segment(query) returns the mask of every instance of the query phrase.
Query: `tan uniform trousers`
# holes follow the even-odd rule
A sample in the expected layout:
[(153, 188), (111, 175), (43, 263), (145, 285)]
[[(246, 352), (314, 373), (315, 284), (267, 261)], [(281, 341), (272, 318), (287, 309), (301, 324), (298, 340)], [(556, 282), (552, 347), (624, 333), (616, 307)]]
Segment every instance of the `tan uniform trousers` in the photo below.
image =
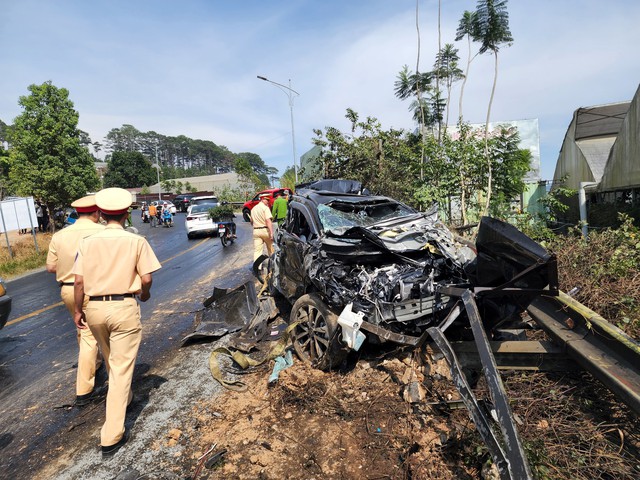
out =
[(101, 446), (109, 446), (116, 444), (123, 436), (125, 429), (124, 425), (127, 407), (133, 397), (131, 386), (134, 370), (135, 362), (141, 339), (140, 309), (135, 298), (126, 298), (118, 301), (89, 301), (85, 311), (88, 325), (97, 341), (109, 368), (109, 385), (106, 402), (106, 419), (101, 431)]
[[(96, 370), (100, 367), (102, 360), (99, 353), (98, 344), (90, 329), (76, 329), (78, 345), (79, 349), (76, 382), (76, 396), (85, 395), (91, 393), (95, 385), (95, 376)], [(63, 285), (61, 288), (61, 298), (73, 319), (74, 311), (74, 285)], [(88, 302), (88, 298), (86, 295), (82, 310), (86, 309)]]
[(268, 254), (270, 257), (274, 251), (273, 246), (273, 242), (269, 234), (269, 230), (266, 228), (254, 228), (253, 232), (254, 252), (254, 261), (258, 259), (263, 253), (263, 246), (266, 245)]

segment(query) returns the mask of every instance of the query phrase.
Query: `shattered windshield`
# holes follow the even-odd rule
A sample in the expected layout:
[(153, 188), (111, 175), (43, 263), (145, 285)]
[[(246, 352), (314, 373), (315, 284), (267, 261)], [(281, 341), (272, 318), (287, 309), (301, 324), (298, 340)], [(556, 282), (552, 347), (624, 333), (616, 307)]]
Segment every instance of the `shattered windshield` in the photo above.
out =
[(350, 228), (358, 226), (363, 227), (367, 227), (389, 219), (411, 215), (416, 212), (406, 206), (396, 202), (372, 203), (351, 203), (335, 201), (328, 204), (324, 204), (318, 205), (318, 213), (320, 221), (324, 230), (337, 234), (342, 233)]

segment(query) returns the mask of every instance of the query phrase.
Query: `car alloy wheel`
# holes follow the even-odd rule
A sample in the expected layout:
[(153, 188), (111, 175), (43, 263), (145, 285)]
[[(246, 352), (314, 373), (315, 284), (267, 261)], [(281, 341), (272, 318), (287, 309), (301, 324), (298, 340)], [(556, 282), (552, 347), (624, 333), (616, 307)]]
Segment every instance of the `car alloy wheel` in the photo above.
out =
[(293, 332), (292, 342), (297, 355), (304, 361), (321, 370), (326, 371), (339, 366), (348, 354), (348, 349), (340, 341), (340, 332), (338, 328), (338, 316), (330, 310), (317, 294), (312, 293), (300, 297), (293, 305), (290, 316), (290, 323), (299, 322)]

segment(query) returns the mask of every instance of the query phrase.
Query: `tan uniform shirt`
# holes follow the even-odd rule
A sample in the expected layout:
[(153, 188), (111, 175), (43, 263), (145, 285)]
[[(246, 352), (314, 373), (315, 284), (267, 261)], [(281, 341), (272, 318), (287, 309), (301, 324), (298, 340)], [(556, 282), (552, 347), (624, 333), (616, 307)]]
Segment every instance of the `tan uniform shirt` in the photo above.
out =
[(256, 228), (266, 227), (266, 220), (274, 218), (272, 216), (271, 209), (267, 206), (261, 201), (256, 205), (255, 205), (251, 211), (251, 216), (254, 230)]
[(104, 225), (94, 222), (87, 218), (78, 218), (75, 223), (55, 233), (51, 240), (46, 261), (47, 265), (56, 265), (56, 281), (66, 283), (74, 283), (74, 275), (72, 271), (79, 245), (82, 239), (105, 229)]
[(80, 244), (77, 258), (72, 273), (83, 276), (85, 294), (91, 296), (132, 293), (141, 293), (141, 276), (158, 270), (161, 266), (149, 244), (142, 236), (126, 231), (119, 225), (109, 224), (103, 231), (86, 238)]

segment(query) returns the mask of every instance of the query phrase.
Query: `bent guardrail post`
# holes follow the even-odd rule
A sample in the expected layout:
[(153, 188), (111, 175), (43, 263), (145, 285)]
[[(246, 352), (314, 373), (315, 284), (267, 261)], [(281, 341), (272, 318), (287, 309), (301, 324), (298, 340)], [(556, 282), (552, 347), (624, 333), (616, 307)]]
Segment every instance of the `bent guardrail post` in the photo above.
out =
[(482, 410), (470, 387), (454, 352), (453, 349), (441, 330), (437, 327), (430, 327), (427, 330), (444, 356), (450, 368), (451, 375), (454, 383), (475, 425), (477, 430), (487, 447), (494, 461), (503, 480), (508, 480), (513, 478), (510, 473), (509, 464), (507, 457), (498, 440), (491, 426), (490, 421)]
[(468, 290), (463, 293), (462, 297), (478, 350), (489, 389), (494, 405), (499, 424), (503, 434), (507, 455), (510, 478), (515, 479), (531, 479), (532, 475), (526, 457), (514, 420), (505, 389), (498, 371), (496, 362), (494, 357), (472, 292)]

